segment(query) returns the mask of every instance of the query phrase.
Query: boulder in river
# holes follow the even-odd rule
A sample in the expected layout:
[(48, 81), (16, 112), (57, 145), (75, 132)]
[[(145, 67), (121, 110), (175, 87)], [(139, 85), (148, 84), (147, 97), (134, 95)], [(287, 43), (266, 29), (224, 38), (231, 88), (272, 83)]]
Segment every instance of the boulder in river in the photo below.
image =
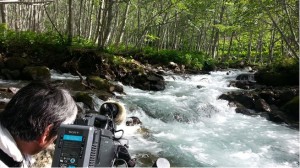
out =
[(299, 104), (298, 87), (268, 87), (266, 88), (262, 88), (251, 91), (243, 91), (229, 92), (221, 95), (218, 99), (228, 100), (231, 107), (234, 103), (236, 107), (236, 112), (251, 116), (255, 115), (259, 115), (271, 121), (278, 123), (285, 123), (294, 128), (298, 128), (299, 124)]
[(50, 80), (51, 78), (51, 74), (49, 68), (45, 66), (28, 66), (24, 68), (22, 72), (22, 78), (26, 80)]
[(22, 70), (25, 66), (29, 65), (29, 63), (25, 58), (19, 57), (11, 57), (7, 59), (4, 63), (5, 63), (5, 67), (11, 70)]
[(99, 90), (105, 90), (112, 93), (113, 92), (124, 93), (124, 90), (122, 86), (117, 84), (110, 83), (108, 80), (101, 78), (97, 76), (88, 76), (86, 80), (88, 83), (88, 85)]

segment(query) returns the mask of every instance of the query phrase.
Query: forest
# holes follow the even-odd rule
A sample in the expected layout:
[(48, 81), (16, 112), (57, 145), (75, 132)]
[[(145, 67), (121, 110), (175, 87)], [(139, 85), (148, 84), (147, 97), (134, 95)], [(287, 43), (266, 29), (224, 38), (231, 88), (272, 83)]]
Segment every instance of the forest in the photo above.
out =
[(205, 64), (214, 64), (221, 63), (226, 66), (242, 61), (251, 65), (261, 65), (290, 64), (297, 65), (299, 61), (299, 0), (183, 0), (61, 0), (0, 0), (1, 18), (1, 46), (7, 50), (12, 46), (20, 45), (31, 49), (33, 53), (42, 53), (41, 45), (47, 46), (52, 45), (56, 47), (67, 46), (73, 48), (92, 48), (110, 53), (122, 55), (140, 53), (141, 59), (151, 59), (155, 62), (166, 63), (172, 61), (194, 69), (203, 69)]
[[(126, 124), (120, 125), (126, 132), (125, 138), (130, 140), (130, 152), (136, 159), (137, 167), (150, 167), (157, 158), (162, 157), (167, 158), (174, 167), (299, 167), (299, 10), (299, 0), (0, 0), (0, 112), (5, 109), (9, 99), (30, 80), (52, 80), (53, 84), (62, 85), (70, 90), (80, 112), (84, 113), (90, 110), (99, 111), (100, 106), (104, 101), (113, 100), (124, 103), (127, 111)], [(47, 149), (45, 153), (39, 153), (35, 167), (42, 167), (51, 162), (54, 149)]]

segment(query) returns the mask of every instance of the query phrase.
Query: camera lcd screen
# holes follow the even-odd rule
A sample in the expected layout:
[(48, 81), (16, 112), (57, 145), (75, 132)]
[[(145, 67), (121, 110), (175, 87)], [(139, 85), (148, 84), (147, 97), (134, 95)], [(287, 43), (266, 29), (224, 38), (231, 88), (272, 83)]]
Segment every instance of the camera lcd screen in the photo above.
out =
[(63, 136), (63, 140), (72, 141), (82, 142), (83, 138), (83, 136), (74, 135), (70, 135), (66, 134)]

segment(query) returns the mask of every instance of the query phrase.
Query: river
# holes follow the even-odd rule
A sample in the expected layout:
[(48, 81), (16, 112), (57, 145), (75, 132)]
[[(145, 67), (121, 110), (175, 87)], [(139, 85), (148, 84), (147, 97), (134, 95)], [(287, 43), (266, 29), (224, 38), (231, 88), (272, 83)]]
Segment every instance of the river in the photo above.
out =
[(167, 158), (173, 167), (284, 167), (299, 167), (299, 131), (288, 128), (284, 125), (279, 125), (269, 121), (261, 117), (253, 117), (235, 113), (234, 107), (229, 107), (227, 101), (223, 100), (218, 100), (218, 96), (225, 92), (239, 90), (233, 87), (228, 87), (229, 81), (236, 78), (237, 75), (243, 73), (243, 71), (232, 71), (228, 76), (225, 72), (212, 72), (211, 75), (190, 75), (188, 78), (179, 76), (164, 76), (167, 83), (165, 91), (155, 92), (144, 91), (130, 87), (125, 87), (126, 96), (122, 99), (126, 106), (130, 115), (139, 117), (143, 123), (143, 127), (148, 128), (151, 136), (144, 136), (135, 132), (139, 127), (132, 128), (124, 127), (126, 135), (130, 140), (130, 148), (132, 152), (136, 154), (140, 153), (151, 154)]
[[(137, 166), (140, 167), (144, 166), (151, 167), (152, 158), (163, 157), (168, 159), (172, 167), (299, 167), (299, 131), (290, 128), (285, 125), (276, 124), (258, 116), (253, 117), (235, 113), (235, 107), (229, 107), (227, 101), (217, 99), (221, 94), (230, 91), (238, 90), (238, 88), (232, 87), (228, 87), (229, 81), (233, 79), (244, 71), (234, 70), (228, 74), (224, 71), (213, 72), (209, 75), (190, 75), (186, 76), (172, 75), (164, 76), (167, 84), (165, 91), (144, 91), (127, 86), (124, 87), (126, 95), (119, 95), (119, 101), (123, 103), (127, 111), (127, 116), (136, 116), (143, 122), (142, 126), (138, 125), (134, 126), (126, 126), (125, 123), (119, 126), (118, 129), (124, 129), (125, 133), (124, 138), (129, 139), (129, 151), (133, 157), (138, 157)], [(78, 78), (71, 75), (60, 75), (52, 71), (52, 78), (62, 80), (78, 80)], [(23, 85), (18, 81), (0, 81), (1, 85)], [(5, 96), (0, 95), (3, 99), (8, 100)]]

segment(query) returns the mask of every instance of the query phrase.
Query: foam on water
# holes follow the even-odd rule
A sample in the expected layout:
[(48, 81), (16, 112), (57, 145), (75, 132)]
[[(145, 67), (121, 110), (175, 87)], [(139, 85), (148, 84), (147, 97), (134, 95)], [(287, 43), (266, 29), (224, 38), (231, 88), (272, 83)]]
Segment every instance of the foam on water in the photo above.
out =
[(244, 72), (236, 71), (232, 71), (228, 76), (225, 72), (214, 72), (210, 75), (192, 75), (187, 77), (177, 76), (166, 76), (167, 87), (164, 91), (156, 92), (149, 92), (125, 86), (125, 91), (127, 94), (122, 100), (125, 104), (128, 111), (128, 116), (138, 116), (143, 123), (143, 126), (149, 130), (150, 136), (143, 136), (136, 132), (128, 131), (133, 128), (124, 126), (126, 137), (131, 141), (130, 145), (135, 149), (131, 151), (133, 154), (142, 153), (151, 153), (158, 156), (167, 158), (173, 167), (213, 166), (222, 167), (299, 167), (299, 142), (298, 131), (289, 128), (283, 125), (275, 124), (261, 117), (252, 117), (235, 113), (234, 108), (229, 106), (227, 101), (217, 99), (222, 93), (239, 89), (232, 87), (227, 87), (230, 80), (235, 78), (239, 74)]
[[(80, 79), (79, 76), (75, 76), (69, 73), (58, 73), (58, 72), (54, 70), (50, 70), (51, 74), (51, 79), (54, 80), (78, 80)], [(83, 77), (84, 80), (86, 77)]]
[[(136, 116), (143, 122), (143, 126), (126, 126), (124, 123), (117, 128), (124, 129), (125, 133), (124, 138), (129, 139), (129, 150), (132, 155), (144, 158), (152, 156), (167, 158), (170, 162), (172, 167), (299, 167), (299, 131), (291, 129), (283, 125), (279, 125), (269, 121), (261, 117), (252, 117), (235, 113), (235, 107), (229, 107), (227, 101), (217, 99), (221, 94), (230, 91), (239, 90), (233, 87), (228, 87), (229, 81), (235, 78), (239, 74), (243, 71), (231, 71), (228, 76), (226, 72), (214, 72), (209, 75), (169, 76), (165, 76), (167, 85), (165, 90), (156, 92), (150, 91), (144, 91), (130, 87), (124, 86), (125, 91), (127, 95), (120, 95), (127, 111), (127, 116)], [(60, 74), (51, 70), (51, 78), (54, 80), (79, 80), (79, 77), (68, 74)], [(0, 81), (1, 86), (22, 86), (25, 84), (18, 81)], [(95, 110), (99, 110), (100, 106), (103, 102), (94, 96)], [(150, 164), (138, 162), (136, 166), (153, 166)], [(8, 101), (5, 97), (0, 97), (3, 98)]]

